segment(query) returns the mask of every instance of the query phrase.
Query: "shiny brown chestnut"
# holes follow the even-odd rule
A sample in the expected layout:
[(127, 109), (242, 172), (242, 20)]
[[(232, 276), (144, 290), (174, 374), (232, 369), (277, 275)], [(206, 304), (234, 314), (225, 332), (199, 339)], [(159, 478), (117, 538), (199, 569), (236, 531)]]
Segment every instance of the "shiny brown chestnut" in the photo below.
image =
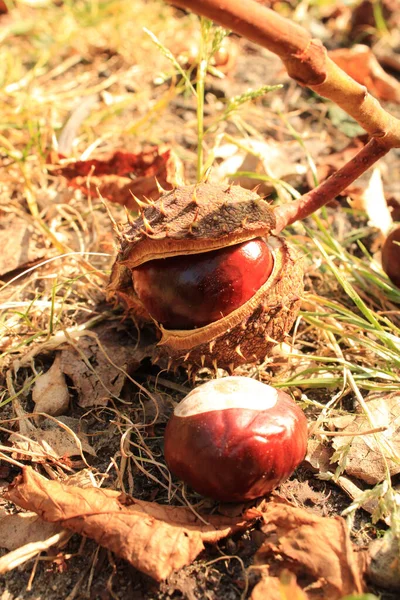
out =
[(291, 475), (304, 458), (307, 446), (307, 423), (305, 415), (288, 394), (250, 378), (234, 376), (209, 381), (191, 391), (175, 409), (165, 431), (165, 458), (170, 471), (200, 494), (217, 500), (229, 502), (250, 500), (268, 493)]
[(382, 267), (385, 272), (393, 283), (400, 288), (400, 226), (391, 231), (386, 239), (382, 248)]
[(267, 280), (272, 271), (274, 262), (272, 250), (263, 239), (259, 238), (204, 253), (154, 260), (143, 264), (132, 271), (133, 289), (151, 316), (168, 329), (191, 329), (204, 326), (224, 317), (241, 306), (254, 295)]

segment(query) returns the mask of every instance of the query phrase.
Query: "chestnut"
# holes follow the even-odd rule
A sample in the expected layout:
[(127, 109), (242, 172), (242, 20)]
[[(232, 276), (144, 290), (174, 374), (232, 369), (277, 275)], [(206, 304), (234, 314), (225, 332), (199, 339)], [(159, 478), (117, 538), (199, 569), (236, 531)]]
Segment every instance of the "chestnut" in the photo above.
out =
[(391, 231), (386, 239), (382, 248), (382, 267), (383, 269), (395, 286), (400, 287), (400, 226)]
[(165, 431), (164, 448), (166, 462), (171, 472), (200, 494), (217, 500), (229, 502), (250, 500), (268, 493), (291, 475), (304, 458), (307, 446), (307, 421), (305, 415), (288, 394), (248, 377), (232, 376), (210, 381), (194, 389), (177, 405)]
[(274, 263), (273, 254), (268, 244), (261, 237), (238, 244), (202, 253), (151, 260), (132, 270), (133, 287), (135, 292), (150, 315), (167, 329), (191, 329), (205, 326), (222, 318), (241, 306), (254, 295), (267, 280), (272, 272)]

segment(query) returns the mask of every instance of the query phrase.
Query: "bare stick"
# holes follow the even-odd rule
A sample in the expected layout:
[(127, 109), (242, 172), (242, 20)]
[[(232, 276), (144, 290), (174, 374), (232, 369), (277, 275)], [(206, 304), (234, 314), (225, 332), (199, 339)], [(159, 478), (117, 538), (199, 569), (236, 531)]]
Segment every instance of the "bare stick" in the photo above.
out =
[(372, 137), (366, 146), (351, 160), (319, 186), (297, 200), (279, 207), (275, 211), (277, 221), (276, 232), (278, 233), (286, 226), (309, 215), (334, 198), (392, 148), (400, 146), (400, 120), (389, 114), (367, 90), (349, 76), (328, 57), (326, 49), (319, 40), (313, 39), (305, 29), (252, 0), (173, 0), (174, 4), (192, 10), (196, 13), (205, 16), (253, 41), (275, 53), (281, 58), (290, 76), (302, 85), (333, 101), (357, 121)]
[(276, 223), (275, 232), (278, 233), (284, 228), (297, 220), (305, 218), (332, 200), (343, 190), (355, 180), (378, 160), (388, 152), (389, 148), (373, 137), (352, 159), (316, 188), (294, 201), (278, 206), (275, 210)]
[(284, 63), (290, 77), (324, 97), (331, 99), (351, 116), (373, 137), (384, 138), (384, 142), (389, 148), (400, 147), (400, 121), (385, 111), (376, 99), (368, 93), (367, 89), (352, 79), (328, 57), (326, 49), (319, 40), (313, 39), (305, 29), (252, 0), (169, 0), (175, 5), (189, 9), (198, 14), (205, 16), (268, 49), (278, 55)]

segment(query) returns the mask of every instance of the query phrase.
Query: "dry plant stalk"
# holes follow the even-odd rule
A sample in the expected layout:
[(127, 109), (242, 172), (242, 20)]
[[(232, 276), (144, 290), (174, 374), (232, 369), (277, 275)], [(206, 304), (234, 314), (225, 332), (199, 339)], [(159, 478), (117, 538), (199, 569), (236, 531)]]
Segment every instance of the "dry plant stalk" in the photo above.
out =
[(174, 0), (174, 5), (191, 10), (216, 22), (277, 54), (283, 62), (289, 75), (300, 84), (333, 101), (350, 115), (369, 133), (372, 138), (360, 152), (350, 161), (319, 186), (295, 201), (280, 207), (276, 212), (277, 221), (276, 232), (278, 233), (289, 224), (310, 214), (331, 200), (356, 179), (392, 148), (400, 147), (400, 120), (389, 114), (367, 90), (348, 75), (329, 58), (326, 49), (320, 41), (312, 38), (305, 29), (252, 0)]

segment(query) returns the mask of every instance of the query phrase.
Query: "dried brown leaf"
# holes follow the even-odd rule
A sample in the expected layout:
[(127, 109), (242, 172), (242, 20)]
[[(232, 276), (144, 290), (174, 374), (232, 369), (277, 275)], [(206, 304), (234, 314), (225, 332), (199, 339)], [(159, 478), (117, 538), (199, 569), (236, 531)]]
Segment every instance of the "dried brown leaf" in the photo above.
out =
[(347, 594), (361, 593), (363, 589), (362, 578), (345, 523), (342, 518), (324, 518), (292, 506), (271, 501), (261, 507), (264, 523), (262, 530), (265, 535), (265, 540), (255, 556), (255, 564), (264, 566), (267, 575), (274, 577), (280, 575), (283, 569), (287, 569), (296, 575), (297, 581), (310, 600), (338, 600)]
[(396, 79), (385, 72), (369, 47), (361, 44), (357, 44), (351, 48), (342, 48), (331, 51), (329, 55), (332, 60), (349, 75), (359, 83), (366, 86), (369, 92), (379, 99), (399, 103), (400, 101), (400, 84)]
[[(33, 428), (24, 432), (23, 438), (16, 434), (11, 434), (9, 440), (16, 451), (13, 456), (18, 458), (20, 451), (26, 451), (32, 453), (30, 461), (41, 463), (50, 458), (57, 459), (80, 455), (82, 451), (95, 457), (96, 453), (89, 443), (86, 435), (82, 428), (81, 420), (64, 416), (59, 418), (57, 422), (49, 419), (42, 422), (41, 427), (37, 428)], [(21, 457), (26, 460), (28, 456), (21, 452)], [(64, 429), (62, 423), (66, 426)]]
[(280, 578), (268, 576), (264, 575), (260, 581), (252, 591), (251, 600), (307, 600), (307, 596), (298, 585), (296, 581), (296, 577), (288, 571), (284, 571)]
[(207, 525), (198, 519), (189, 508), (181, 507), (160, 506), (155, 503), (141, 501), (114, 490), (94, 488), (80, 488), (66, 485), (57, 481), (48, 481), (30, 468), (26, 466), (5, 494), (6, 498), (25, 509), (35, 511), (44, 520), (90, 537), (128, 561), (141, 571), (159, 581), (168, 577), (173, 571), (191, 563), (204, 548), (204, 542), (214, 543), (237, 530), (249, 526), (254, 519), (251, 514), (234, 519), (216, 515), (207, 516)]
[(134, 338), (129, 336), (125, 330), (119, 330), (115, 326), (107, 324), (96, 327), (92, 331), (96, 336), (82, 336), (75, 345), (61, 352), (61, 370), (70, 377), (77, 392), (79, 405), (84, 407), (107, 405), (110, 395), (119, 396), (126, 379), (124, 371), (131, 374), (139, 365), (141, 360), (151, 354), (151, 343), (145, 338), (145, 333), (141, 334), (139, 342)]
[(80, 189), (84, 193), (95, 197), (99, 194), (110, 201), (126, 206), (131, 209), (138, 209), (132, 194), (143, 200), (144, 198), (155, 199), (159, 197), (157, 182), (167, 190), (183, 184), (183, 167), (181, 162), (168, 146), (161, 146), (148, 148), (136, 154), (122, 151), (116, 151), (110, 156), (82, 161), (60, 160), (58, 165), (50, 167), (51, 171), (66, 178), (69, 186)]
[(307, 449), (307, 454), (305, 460), (316, 472), (321, 473), (328, 472), (331, 468), (331, 464), (330, 460), (333, 453), (331, 449), (325, 444), (315, 438), (311, 438), (308, 442)]
[[(400, 465), (398, 460), (392, 460), (396, 456), (400, 456), (400, 398), (397, 393), (387, 394), (376, 393), (368, 395), (366, 399), (367, 405), (372, 417), (374, 427), (386, 427), (385, 431), (379, 434), (379, 444), (376, 435), (357, 435), (353, 438), (346, 436), (335, 436), (333, 440), (333, 446), (337, 451), (348, 445), (351, 440), (351, 445), (346, 456), (346, 463), (345, 470), (347, 474), (362, 480), (369, 484), (375, 484), (381, 482), (386, 477), (385, 466), (386, 459), (392, 476), (400, 473)], [(358, 434), (371, 428), (370, 422), (366, 415), (359, 413), (350, 424), (343, 429), (347, 434), (351, 432)]]
[(10, 213), (1, 215), (0, 222), (0, 246), (1, 250), (0, 257), (0, 275), (4, 275), (13, 271), (24, 267), (28, 267), (33, 264), (45, 255), (46, 250), (43, 246), (43, 240), (41, 236), (37, 235), (32, 225), (27, 221)]
[(36, 412), (41, 412), (53, 416), (57, 416), (62, 414), (68, 409), (69, 401), (69, 393), (65, 378), (60, 366), (61, 358), (58, 354), (49, 370), (37, 378), (32, 393), (32, 398), (35, 404), (35, 408)]
[(26, 513), (8, 514), (0, 518), (0, 547), (10, 550), (15, 550), (28, 543), (33, 543), (45, 540), (62, 530), (61, 526), (55, 523), (44, 522), (37, 514), (33, 512)]

